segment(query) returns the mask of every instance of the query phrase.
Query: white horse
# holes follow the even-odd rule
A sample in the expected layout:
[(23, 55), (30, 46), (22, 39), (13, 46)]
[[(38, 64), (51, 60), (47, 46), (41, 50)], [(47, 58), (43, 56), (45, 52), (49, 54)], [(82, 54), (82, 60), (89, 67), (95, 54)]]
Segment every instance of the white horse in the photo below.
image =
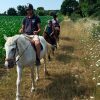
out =
[[(16, 63), (17, 67), (17, 79), (16, 83), (17, 87), (16, 96), (16, 100), (20, 100), (18, 99), (20, 95), (20, 84), (22, 71), (22, 67), (25, 66), (30, 66), (31, 70), (32, 85), (31, 92), (35, 90), (35, 86), (34, 73), (34, 63), (36, 60), (36, 52), (34, 48), (32, 47), (31, 42), (27, 39), (25, 35), (16, 35), (12, 37), (10, 37), (4, 36), (5, 40), (6, 40), (5, 47), (6, 53), (5, 66), (9, 68), (14, 67), (14, 63)], [(47, 43), (43, 37), (41, 36), (39, 36), (42, 47), (43, 45), (43, 50), (41, 50), (40, 56), (41, 60), (43, 57), (44, 61), (44, 73), (46, 74), (47, 71), (46, 66), (46, 59), (47, 47)], [(39, 66), (37, 66), (36, 69), (36, 80), (40, 79), (39, 78)]]

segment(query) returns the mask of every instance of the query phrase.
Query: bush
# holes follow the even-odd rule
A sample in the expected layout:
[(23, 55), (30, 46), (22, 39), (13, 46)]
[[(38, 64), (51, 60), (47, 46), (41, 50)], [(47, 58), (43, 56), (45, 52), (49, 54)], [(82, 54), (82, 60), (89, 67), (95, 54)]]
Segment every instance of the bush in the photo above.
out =
[(7, 12), (8, 15), (11, 16), (16, 16), (17, 14), (17, 12), (15, 8), (9, 8)]
[(96, 17), (100, 16), (100, 11), (98, 11), (94, 13), (93, 16)]
[(80, 18), (81, 18), (80, 14), (72, 13), (70, 17), (71, 19), (71, 20), (75, 21), (79, 19)]
[(91, 34), (92, 32), (92, 37), (97, 40), (99, 39), (100, 41), (100, 25), (95, 25), (94, 23), (92, 31)]

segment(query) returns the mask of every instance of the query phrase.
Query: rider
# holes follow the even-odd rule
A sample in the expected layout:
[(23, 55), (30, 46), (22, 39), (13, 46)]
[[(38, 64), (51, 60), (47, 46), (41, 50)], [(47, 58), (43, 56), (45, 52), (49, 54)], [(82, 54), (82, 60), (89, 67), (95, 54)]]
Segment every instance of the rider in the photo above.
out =
[(45, 31), (49, 36), (53, 35), (54, 31), (53, 27), (52, 22), (51, 20), (48, 20), (48, 25), (46, 25), (45, 30)]
[(53, 17), (52, 21), (54, 28), (56, 28), (60, 33), (60, 25), (56, 14), (54, 14)]
[(54, 28), (51, 20), (48, 20), (48, 25), (45, 26), (44, 34), (45, 32), (44, 37), (47, 41), (48, 43), (48, 38), (51, 39), (50, 44), (55, 45), (55, 41), (54, 32)]
[(35, 15), (34, 11), (33, 6), (32, 4), (28, 4), (26, 8), (26, 12), (27, 14), (25, 18), (24, 18), (22, 23), (22, 27), (19, 32), (25, 34), (30, 35), (34, 35), (34, 37), (32, 41), (32, 42), (35, 46), (36, 50), (36, 65), (40, 65), (40, 56), (41, 44), (40, 43), (39, 36), (38, 36), (41, 29), (40, 30), (40, 25), (41, 21), (39, 17)]

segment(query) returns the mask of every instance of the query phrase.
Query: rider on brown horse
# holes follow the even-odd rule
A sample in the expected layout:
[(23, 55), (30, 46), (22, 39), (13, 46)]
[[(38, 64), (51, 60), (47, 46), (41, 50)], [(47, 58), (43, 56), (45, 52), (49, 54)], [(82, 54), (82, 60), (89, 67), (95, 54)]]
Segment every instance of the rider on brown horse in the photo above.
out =
[(60, 28), (60, 25), (56, 14), (54, 14), (53, 17), (52, 22), (54, 29), (54, 33), (56, 38), (56, 42), (59, 42)]
[(56, 40), (54, 32), (54, 27), (51, 20), (49, 20), (48, 22), (48, 26), (47, 24), (44, 31), (44, 37), (48, 43), (50, 43), (52, 45), (56, 45)]
[(56, 14), (53, 15), (52, 23), (54, 27), (54, 28), (58, 28), (58, 29), (60, 33), (60, 25)]

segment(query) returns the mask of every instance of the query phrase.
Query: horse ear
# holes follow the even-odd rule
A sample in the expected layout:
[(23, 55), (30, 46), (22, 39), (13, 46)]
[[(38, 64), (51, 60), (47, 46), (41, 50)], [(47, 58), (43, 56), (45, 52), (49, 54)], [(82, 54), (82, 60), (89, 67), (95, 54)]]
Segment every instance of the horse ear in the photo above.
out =
[(4, 39), (7, 40), (8, 37), (4, 34), (2, 35), (4, 35)]

